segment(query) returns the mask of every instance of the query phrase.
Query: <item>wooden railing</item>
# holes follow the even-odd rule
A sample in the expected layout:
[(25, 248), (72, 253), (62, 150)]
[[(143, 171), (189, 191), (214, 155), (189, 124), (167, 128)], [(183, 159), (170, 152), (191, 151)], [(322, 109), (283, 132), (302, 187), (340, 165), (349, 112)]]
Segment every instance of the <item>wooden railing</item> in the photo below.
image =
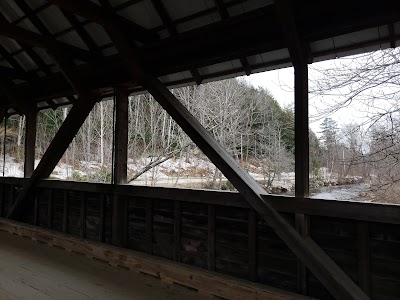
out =
[[(298, 279), (297, 258), (237, 192), (232, 192), (104, 184), (43, 180), (37, 186), (32, 197), (33, 207), (30, 215), (26, 216), (26, 222), (77, 236), (144, 252), (176, 261), (270, 285), (291, 291), (298, 291)], [(266, 199), (294, 225), (295, 213), (310, 215), (310, 235), (331, 257), (341, 267), (374, 299), (384, 299), (388, 296), (400, 298), (400, 247), (400, 205), (394, 205), (313, 199), (266, 195)], [(0, 214), (4, 217), (16, 198), (25, 179), (1, 178), (0, 183)], [(330, 297), (315, 277), (307, 274), (307, 289), (309, 295), (326, 299)], [(119, 211), (115, 207), (123, 207)]]

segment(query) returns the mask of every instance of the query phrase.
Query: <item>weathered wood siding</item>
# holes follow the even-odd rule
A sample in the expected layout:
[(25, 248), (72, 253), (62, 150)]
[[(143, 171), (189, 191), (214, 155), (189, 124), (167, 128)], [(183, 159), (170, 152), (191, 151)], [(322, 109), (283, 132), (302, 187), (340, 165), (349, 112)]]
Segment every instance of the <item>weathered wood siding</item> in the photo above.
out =
[[(203, 268), (291, 291), (297, 292), (298, 261), (291, 251), (261, 218), (236, 193), (230, 193), (167, 189), (154, 189), (154, 196), (149, 188), (128, 187), (118, 188), (111, 185), (100, 185), (79, 183), (47, 182), (40, 183), (32, 198), (32, 212), (26, 217), (26, 222), (92, 240), (112, 244), (112, 218), (113, 201), (123, 201), (126, 214), (118, 221), (124, 223), (123, 244), (127, 248)], [(354, 218), (351, 217), (346, 203), (337, 203), (339, 207), (326, 214), (310, 210), (310, 236), (346, 273), (375, 299), (400, 299), (400, 216), (388, 214), (388, 207), (377, 205), (370, 207), (366, 203), (364, 216), (368, 216), (369, 210), (376, 209), (376, 214), (371, 222), (368, 217), (362, 217), (363, 211), (354, 211)], [(2, 179), (0, 186), (0, 214), (4, 217), (18, 195), (23, 179)], [(306, 279), (308, 295), (323, 299), (332, 299), (328, 292), (309, 271)], [(305, 208), (290, 207), (286, 199), (277, 197), (283, 202), (275, 204), (289, 222), (294, 226), (296, 210)], [(393, 213), (400, 212), (399, 207), (392, 206)], [(319, 201), (311, 203), (323, 205)], [(380, 214), (380, 206), (384, 212)]]

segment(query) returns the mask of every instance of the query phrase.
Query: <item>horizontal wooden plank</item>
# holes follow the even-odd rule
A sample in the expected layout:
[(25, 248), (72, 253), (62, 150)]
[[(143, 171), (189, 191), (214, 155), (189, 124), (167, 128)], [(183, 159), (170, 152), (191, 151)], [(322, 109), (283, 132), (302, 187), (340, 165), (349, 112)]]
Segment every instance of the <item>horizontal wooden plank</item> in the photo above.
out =
[(182, 264), (140, 253), (74, 237), (69, 235), (24, 224), (4, 219), (0, 219), (0, 230), (28, 237), (54, 246), (61, 247), (69, 251), (74, 251), (109, 263), (113, 265), (117, 265), (158, 277), (162, 280), (175, 283), (199, 290), (200, 292), (228, 299), (266, 299), (270, 300), (275, 299), (279, 300), (298, 299), (311, 299), (307, 297), (262, 285), (253, 283), (243, 280), (192, 267)]
[[(92, 193), (113, 194), (130, 197), (134, 199), (139, 197), (144, 198), (164, 200), (176, 200), (186, 202), (210, 204), (243, 208), (249, 208), (249, 206), (241, 196), (236, 192), (173, 188), (107, 184), (79, 182), (55, 180), (41, 180), (38, 184), (38, 188), (69, 190), (72, 191), (83, 191)], [(276, 210), (280, 212), (304, 214), (314, 216), (336, 217), (343, 219), (349, 219), (382, 223), (400, 224), (400, 205), (349, 201), (341, 201), (317, 199), (305, 198), (297, 198), (289, 196), (271, 195), (262, 196), (271, 203)], [(0, 183), (8, 185), (23, 185), (26, 179), (22, 178), (0, 178)]]

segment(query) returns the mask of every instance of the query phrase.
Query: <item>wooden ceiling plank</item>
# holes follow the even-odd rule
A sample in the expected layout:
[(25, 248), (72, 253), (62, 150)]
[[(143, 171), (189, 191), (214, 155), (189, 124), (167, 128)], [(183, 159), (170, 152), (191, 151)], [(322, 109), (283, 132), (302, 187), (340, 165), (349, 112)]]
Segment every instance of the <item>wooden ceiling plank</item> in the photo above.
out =
[(164, 5), (161, 0), (151, 0), (151, 1), (157, 12), (164, 25), (167, 29), (169, 33), (171, 36), (175, 36), (177, 33), (176, 27), (174, 26), (173, 25), (170, 17)]
[(101, 56), (101, 53), (98, 46), (96, 44), (93, 39), (90, 35), (84, 28), (75, 15), (63, 9), (61, 9), (62, 12), (66, 18), (71, 24), (91, 52), (96, 56)]
[(52, 3), (64, 8), (72, 13), (76, 13), (83, 17), (91, 20), (100, 24), (104, 23), (106, 21), (114, 22), (118, 23), (122, 30), (132, 36), (134, 40), (137, 40), (143, 42), (149, 42), (158, 39), (158, 35), (157, 34), (146, 29), (141, 26), (126, 19), (116, 14), (112, 11), (106, 9), (94, 3), (89, 1), (69, 0), (48, 0)]
[(55, 51), (62, 53), (67, 57), (74, 57), (81, 60), (86, 61), (90, 60), (92, 57), (89, 51), (61, 42), (49, 37), (44, 36), (9, 23), (3, 16), (0, 16), (0, 35), (10, 38), (23, 43), (32, 47), (37, 47), (49, 49)]

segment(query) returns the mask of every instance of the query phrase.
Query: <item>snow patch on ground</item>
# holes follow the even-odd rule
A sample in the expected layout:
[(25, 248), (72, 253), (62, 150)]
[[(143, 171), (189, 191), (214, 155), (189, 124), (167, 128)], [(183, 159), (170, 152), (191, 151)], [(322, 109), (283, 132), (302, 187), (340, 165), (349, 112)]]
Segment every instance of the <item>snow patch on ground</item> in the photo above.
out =
[[(23, 163), (22, 165), (14, 160), (16, 159), (8, 155), (6, 155), (6, 159), (4, 169), (4, 176), (7, 177), (24, 177), (23, 167)], [(0, 173), (2, 177), (3, 175), (3, 168), (4, 162), (3, 158), (1, 158), (0, 165)]]

